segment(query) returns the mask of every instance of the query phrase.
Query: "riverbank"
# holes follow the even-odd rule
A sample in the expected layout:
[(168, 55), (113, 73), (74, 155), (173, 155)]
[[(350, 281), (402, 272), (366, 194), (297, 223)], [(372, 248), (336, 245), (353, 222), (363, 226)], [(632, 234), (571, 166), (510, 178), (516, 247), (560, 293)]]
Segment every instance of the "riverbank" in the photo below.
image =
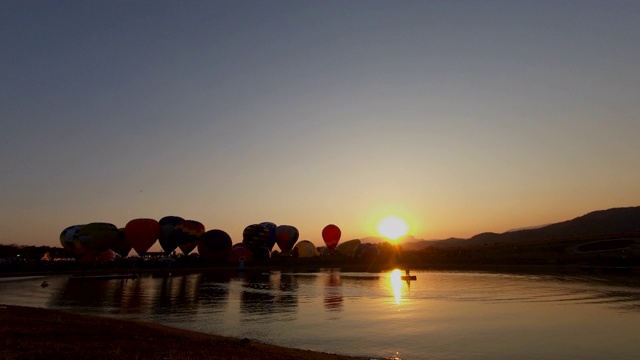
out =
[(0, 359), (53, 359), (63, 357), (68, 360), (77, 359), (152, 359), (175, 360), (198, 359), (251, 359), (264, 360), (271, 359), (352, 360), (363, 359), (353, 357), (294, 349), (261, 343), (252, 339), (238, 339), (206, 334), (149, 323), (76, 314), (55, 310), (5, 305), (0, 305), (0, 337), (2, 344), (0, 348)]

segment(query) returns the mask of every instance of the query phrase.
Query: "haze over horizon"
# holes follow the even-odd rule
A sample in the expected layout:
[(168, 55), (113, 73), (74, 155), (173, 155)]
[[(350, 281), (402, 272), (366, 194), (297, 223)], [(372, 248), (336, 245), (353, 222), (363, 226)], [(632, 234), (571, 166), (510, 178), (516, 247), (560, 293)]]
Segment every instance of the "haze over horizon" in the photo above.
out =
[(322, 245), (321, 229), (330, 222), (342, 228), (342, 240), (376, 236), (375, 225), (386, 215), (396, 215), (409, 223), (409, 233), (419, 239), (467, 238), (485, 231), (495, 232), (568, 220), (592, 211), (640, 204), (640, 21), (640, 1), (600, 1), (424, 1), (263, 1), (94, 1), (90, 2), (6, 1), (0, 2), (0, 118), (3, 126), (0, 135), (0, 221), (3, 244), (60, 246), (58, 236), (66, 226), (103, 220), (121, 227), (134, 218), (176, 215), (228, 232), (236, 244), (246, 225), (266, 221), (297, 226), (301, 238)]

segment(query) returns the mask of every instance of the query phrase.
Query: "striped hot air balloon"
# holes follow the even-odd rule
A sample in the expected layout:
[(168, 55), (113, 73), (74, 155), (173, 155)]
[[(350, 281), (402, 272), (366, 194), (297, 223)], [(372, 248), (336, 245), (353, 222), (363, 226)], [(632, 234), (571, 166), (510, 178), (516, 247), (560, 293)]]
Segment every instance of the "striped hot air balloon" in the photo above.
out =
[(205, 232), (205, 228), (203, 224), (197, 221), (193, 220), (184, 220), (177, 224), (172, 234), (172, 238), (174, 235), (179, 247), (183, 254), (187, 255), (197, 247), (200, 236)]

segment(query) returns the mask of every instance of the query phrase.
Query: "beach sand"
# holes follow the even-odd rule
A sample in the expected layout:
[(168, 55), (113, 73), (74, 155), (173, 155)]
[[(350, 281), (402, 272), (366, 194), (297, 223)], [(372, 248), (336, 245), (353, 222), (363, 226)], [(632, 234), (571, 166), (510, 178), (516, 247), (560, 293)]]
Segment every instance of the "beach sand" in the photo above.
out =
[(55, 310), (5, 305), (0, 305), (0, 359), (165, 359), (169, 360), (204, 359), (274, 359), (351, 360), (360, 358), (294, 349), (261, 343), (253, 339), (236, 339), (173, 328), (157, 324), (76, 314)]

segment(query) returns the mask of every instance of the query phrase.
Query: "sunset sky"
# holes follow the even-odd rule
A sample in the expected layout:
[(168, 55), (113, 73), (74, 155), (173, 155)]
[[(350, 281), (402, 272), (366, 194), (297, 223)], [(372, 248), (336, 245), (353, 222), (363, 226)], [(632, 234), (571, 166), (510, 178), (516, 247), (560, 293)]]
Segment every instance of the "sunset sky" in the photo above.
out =
[(58, 236), (66, 226), (99, 221), (122, 227), (133, 218), (176, 215), (227, 231), (237, 243), (246, 225), (266, 221), (297, 226), (301, 238), (322, 245), (321, 229), (331, 222), (342, 228), (343, 240), (376, 235), (376, 225), (386, 214), (403, 218), (416, 238), (468, 237), (484, 231), (502, 232), (509, 229), (568, 220), (594, 210), (640, 205), (640, 1), (77, 1), (14, 1), (0, 1), (0, 227), (0, 243), (60, 246)]

